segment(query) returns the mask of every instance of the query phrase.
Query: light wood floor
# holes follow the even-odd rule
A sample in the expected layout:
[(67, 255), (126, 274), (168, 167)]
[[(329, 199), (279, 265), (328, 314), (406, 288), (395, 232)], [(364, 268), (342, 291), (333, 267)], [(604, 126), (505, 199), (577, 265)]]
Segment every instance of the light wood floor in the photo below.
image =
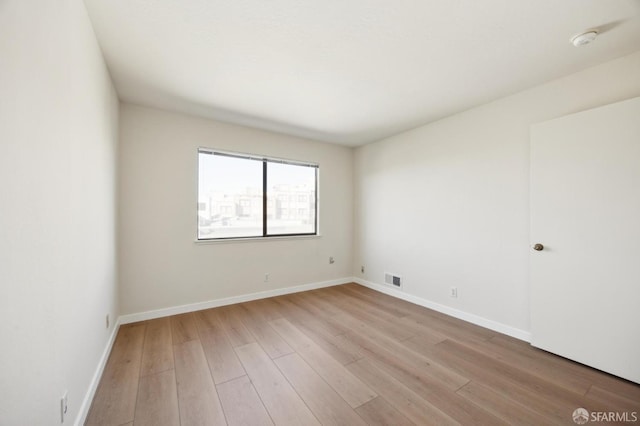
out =
[(526, 343), (353, 284), (344, 285), (126, 325), (120, 329), (86, 423), (90, 425), (244, 425), (381, 424), (394, 425), (465, 424), (527, 424), (534, 425), (561, 424), (572, 425), (572, 411), (581, 406), (590, 411), (640, 412), (640, 386), (531, 347)]

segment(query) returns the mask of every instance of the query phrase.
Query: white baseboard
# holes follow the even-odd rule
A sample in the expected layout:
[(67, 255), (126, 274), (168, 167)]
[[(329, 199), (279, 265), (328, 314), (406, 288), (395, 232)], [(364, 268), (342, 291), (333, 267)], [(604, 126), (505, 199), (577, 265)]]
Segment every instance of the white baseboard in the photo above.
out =
[(351, 280), (361, 285), (388, 295), (419, 305), (442, 313), (474, 324), (527, 342), (531, 342), (531, 333), (526, 331), (503, 324), (492, 320), (456, 309), (421, 298), (390, 287), (361, 279), (354, 276)]
[(191, 312), (233, 304), (277, 296), (305, 291), (353, 282), (353, 277), (346, 277), (338, 279), (313, 283), (258, 292), (245, 295), (234, 296), (225, 298), (165, 308), (138, 313), (124, 315), (119, 318), (120, 324), (125, 324), (179, 314)]
[(119, 317), (114, 325), (104, 350), (92, 379), (88, 390), (85, 395), (79, 411), (74, 422), (74, 426), (82, 426), (85, 422), (94, 397), (111, 351), (120, 326), (120, 320)]

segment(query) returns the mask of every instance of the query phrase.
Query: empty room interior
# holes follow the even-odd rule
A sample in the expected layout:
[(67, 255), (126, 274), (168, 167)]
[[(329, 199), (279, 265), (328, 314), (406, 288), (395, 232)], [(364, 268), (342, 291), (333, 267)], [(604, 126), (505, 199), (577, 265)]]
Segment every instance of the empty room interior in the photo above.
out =
[(0, 425), (408, 425), (453, 424), (514, 425), (629, 424), (640, 422), (640, 0), (441, 1), (145, 0), (0, 0)]

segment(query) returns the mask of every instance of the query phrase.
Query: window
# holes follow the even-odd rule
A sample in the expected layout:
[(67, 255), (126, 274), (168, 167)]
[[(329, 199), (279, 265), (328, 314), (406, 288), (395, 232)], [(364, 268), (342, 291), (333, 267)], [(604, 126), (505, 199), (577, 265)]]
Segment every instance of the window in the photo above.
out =
[[(198, 188), (198, 240), (210, 240), (230, 238), (247, 238), (317, 234), (317, 182), (318, 166), (314, 164), (302, 163), (285, 160), (199, 149)], [(291, 209), (290, 200), (301, 200), (302, 196), (307, 203), (304, 209)]]

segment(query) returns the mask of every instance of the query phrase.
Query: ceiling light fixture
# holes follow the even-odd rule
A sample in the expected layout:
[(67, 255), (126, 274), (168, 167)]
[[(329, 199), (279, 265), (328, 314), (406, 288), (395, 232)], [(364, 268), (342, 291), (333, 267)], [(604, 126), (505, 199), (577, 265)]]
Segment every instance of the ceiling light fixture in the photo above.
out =
[(597, 30), (592, 30), (585, 32), (575, 36), (571, 40), (572, 44), (576, 47), (584, 46), (594, 41), (598, 34)]

